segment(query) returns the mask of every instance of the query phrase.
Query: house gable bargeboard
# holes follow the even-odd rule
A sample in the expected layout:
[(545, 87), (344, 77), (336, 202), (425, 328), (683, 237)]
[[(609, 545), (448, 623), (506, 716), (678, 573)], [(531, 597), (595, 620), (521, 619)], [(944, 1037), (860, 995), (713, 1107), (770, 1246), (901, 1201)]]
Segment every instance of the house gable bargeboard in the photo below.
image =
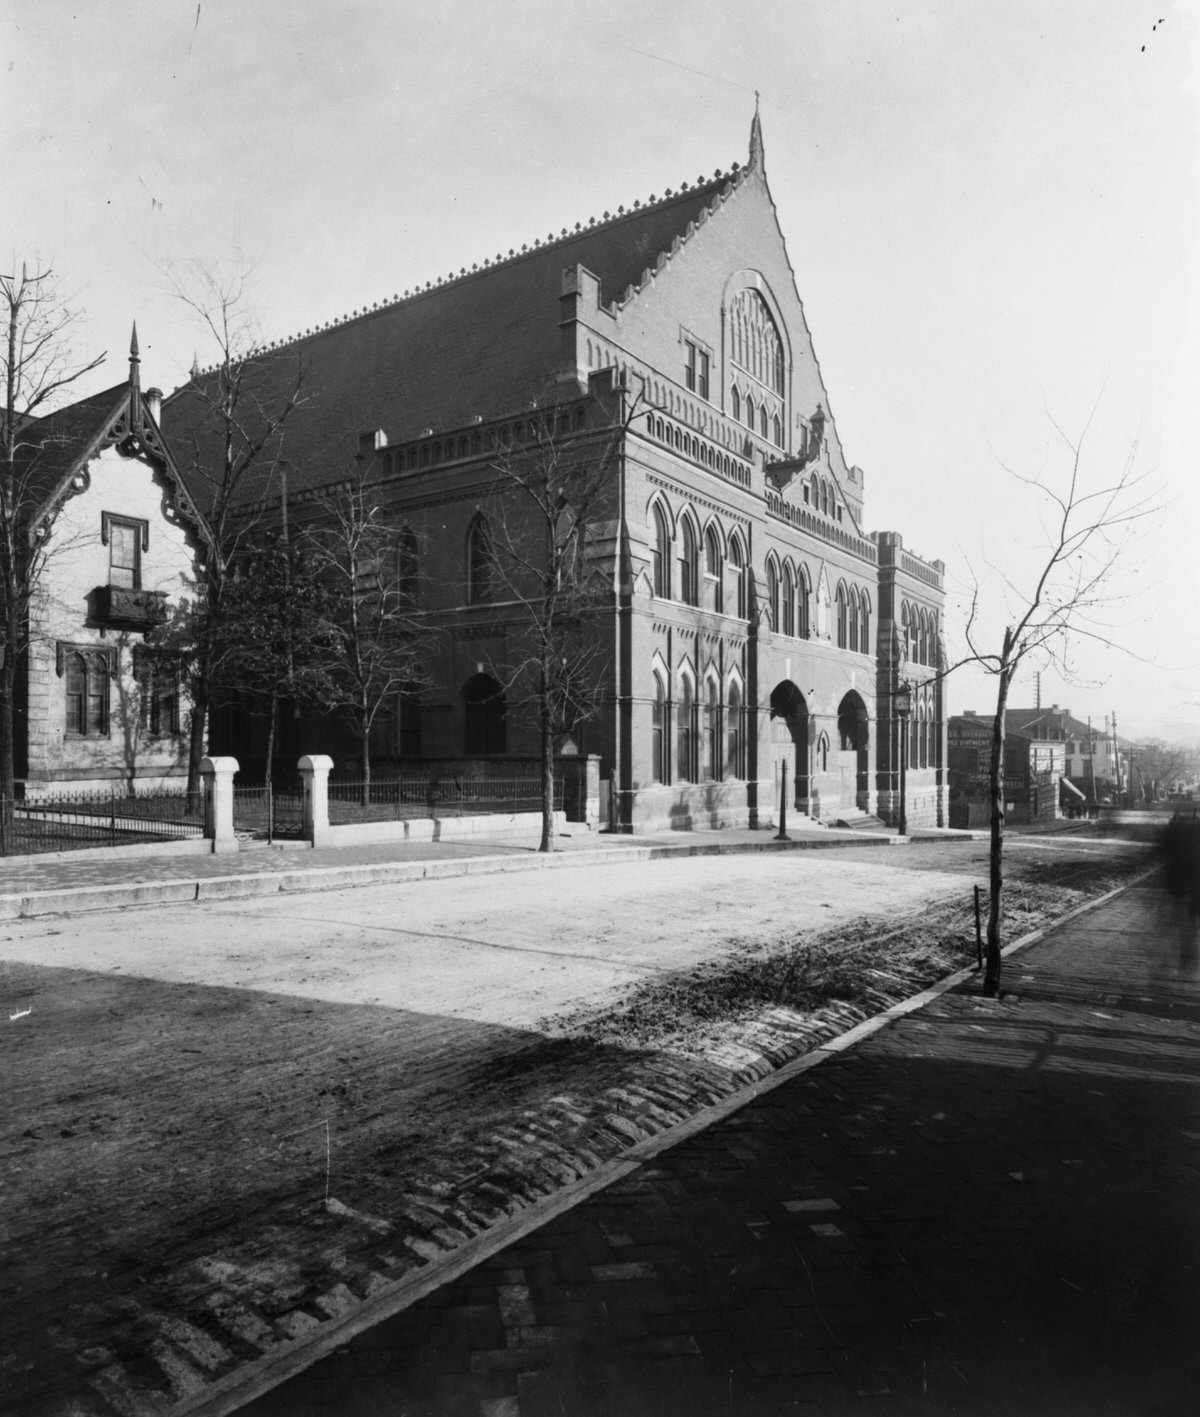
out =
[(179, 676), (146, 646), (147, 637), (181, 599), (193, 594), (194, 567), (208, 533), (163, 441), (155, 414), (158, 391), (141, 391), (135, 329), (128, 382), (26, 424), (22, 430), (24, 484), (34, 492), (27, 514), (27, 535), (37, 543), (40, 569), (30, 599), (18, 718), (17, 766), (26, 796), (48, 791), (88, 790), (122, 782), (134, 788), (155, 786), (185, 770), (185, 702)]
[[(382, 756), (454, 757), (466, 752), (481, 677), (518, 698), (510, 672), (521, 645), (520, 609), (502, 586), (479, 594), (478, 548), (512, 512), (500, 466), (549, 436), (582, 462), (619, 439), (610, 485), (591, 509), (586, 545), (588, 582), (608, 607), (596, 624), (607, 666), (601, 711), (569, 737), (575, 747), (598, 754), (611, 785), (614, 823), (626, 829), (770, 821), (785, 783), (794, 809), (828, 822), (892, 811), (899, 758), (889, 706), (903, 664), (889, 655), (881, 688), (878, 644), (897, 618), (882, 613), (880, 539), (865, 529), (864, 475), (846, 459), (768, 185), (761, 125), (755, 114), (747, 163), (510, 253), (391, 302), (254, 352), (257, 371), (282, 394), (300, 362), (305, 388), (267, 469), (245, 493), (247, 516), (321, 517), (319, 491), (340, 479), (371, 479), (396, 526), (420, 548), (422, 609), (444, 633), (420, 711), (420, 733), (383, 735)], [(910, 821), (944, 820), (944, 701), (931, 687), (909, 781)], [(163, 424), (185, 472), (213, 433), (204, 412), (217, 372), (200, 373), (167, 401)], [(924, 678), (935, 679), (942, 604), (941, 564), (895, 552), (908, 597), (928, 613)], [(528, 752), (532, 739), (519, 711), (487, 743), (500, 753)], [(286, 462), (286, 491), (272, 475), (276, 452)], [(349, 760), (353, 746), (331, 743), (320, 749)]]

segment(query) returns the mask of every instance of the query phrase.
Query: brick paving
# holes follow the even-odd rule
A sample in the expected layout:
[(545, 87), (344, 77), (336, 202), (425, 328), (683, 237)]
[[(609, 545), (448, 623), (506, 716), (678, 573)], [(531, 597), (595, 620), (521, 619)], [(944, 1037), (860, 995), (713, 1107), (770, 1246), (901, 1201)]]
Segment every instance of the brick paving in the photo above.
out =
[(1148, 885), (1077, 917), (1005, 963), (1005, 998), (988, 1002), (971, 983), (767, 1092), (730, 1117), (632, 1170), (606, 1189), (243, 1408), (244, 1417), (549, 1417), (636, 1417), (640, 1414), (835, 1412), (1041, 1417), (1177, 1417), (1200, 1410), (1200, 973), (1196, 924)]

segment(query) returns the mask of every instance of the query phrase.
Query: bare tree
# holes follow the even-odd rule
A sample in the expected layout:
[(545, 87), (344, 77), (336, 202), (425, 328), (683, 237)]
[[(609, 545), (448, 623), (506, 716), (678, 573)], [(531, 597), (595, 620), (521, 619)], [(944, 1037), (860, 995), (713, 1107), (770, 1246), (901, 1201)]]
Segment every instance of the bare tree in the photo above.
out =
[[(599, 709), (610, 677), (609, 653), (598, 620), (611, 602), (610, 585), (596, 572), (594, 557), (601, 534), (610, 534), (616, 512), (616, 479), (625, 436), (642, 403), (618, 391), (615, 411), (601, 398), (532, 414), (521, 441), (497, 448), (492, 457), (495, 486), (488, 523), (493, 575), (501, 582), (516, 653), (499, 669), (510, 691), (533, 712), (538, 725), (542, 823), (539, 851), (553, 851), (555, 749), (562, 736), (575, 732)], [(476, 547), (474, 560), (481, 561), (488, 547)]]
[(1175, 790), (1191, 779), (1194, 770), (1195, 753), (1184, 746), (1157, 739), (1146, 739), (1130, 749), (1130, 802), (1132, 806), (1139, 800), (1149, 803), (1164, 800)]
[(417, 608), (417, 546), (411, 533), (395, 529), (377, 500), (378, 490), (360, 476), (328, 489), (312, 508), (312, 521), (297, 534), (296, 542), (307, 569), (322, 589), (320, 624), (305, 650), (312, 693), (325, 708), (345, 713), (361, 746), (363, 803), (369, 804), (373, 735), (401, 698), (428, 683), (432, 630)]
[(999, 651), (986, 649), (981, 641), (980, 587), (975, 585), (966, 630), (968, 654), (963, 662), (975, 663), (996, 677), (997, 691), (989, 764), (990, 817), (989, 902), (984, 994), (994, 998), (999, 991), (1001, 968), (1001, 907), (1004, 836), (1004, 756), (1007, 702), (1012, 681), (1023, 664), (1031, 658), (1055, 663), (1066, 674), (1066, 648), (1072, 639), (1089, 639), (1108, 646), (1112, 643), (1111, 614), (1116, 600), (1109, 580), (1139, 524), (1161, 508), (1155, 494), (1145, 491), (1145, 477), (1135, 471), (1136, 443), (1131, 447), (1116, 478), (1092, 486), (1085, 474), (1083, 453), (1092, 418), (1074, 440), (1050, 420), (1067, 453), (1066, 472), (1058, 483), (1005, 470), (1037, 496), (1046, 541), (1029, 584), (1023, 587), (1004, 575), (1005, 624)]
[(39, 518), (50, 490), (46, 465), (54, 451), (39, 434), (38, 421), (50, 411), (63, 392), (102, 363), (104, 355), (76, 364), (71, 351), (71, 335), (78, 316), (70, 307), (50, 266), (32, 269), (23, 261), (18, 272), (0, 275), (0, 305), (5, 321), (3, 358), (4, 396), (0, 420), (0, 743), (0, 802), (11, 803), (14, 791), (16, 686), (19, 666), (28, 649), (31, 599), (37, 592), (46, 552)]
[(235, 563), (250, 546), (261, 519), (287, 496), (281, 449), (286, 422), (304, 400), (305, 366), (298, 350), (265, 348), (260, 338), (250, 299), (252, 271), (238, 253), (223, 267), (194, 262), (168, 274), (173, 294), (192, 314), (217, 348), (216, 364), (204, 371), (194, 368), (192, 378), (168, 403), (164, 430), (181, 469), (208, 522), (212, 541), (200, 571), (186, 622), (179, 620), (174, 645), (187, 663), (192, 705), (189, 750), (188, 792), (191, 797), (199, 791), (199, 773), (213, 693), (239, 644), (236, 621), (242, 609), (227, 592)]

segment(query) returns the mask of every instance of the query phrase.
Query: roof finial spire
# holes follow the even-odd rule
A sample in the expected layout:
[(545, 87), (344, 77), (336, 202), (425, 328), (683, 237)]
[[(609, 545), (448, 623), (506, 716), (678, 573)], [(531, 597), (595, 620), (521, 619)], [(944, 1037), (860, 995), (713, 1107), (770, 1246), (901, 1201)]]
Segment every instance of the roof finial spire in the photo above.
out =
[(748, 167), (762, 172), (764, 168), (764, 153), (762, 131), (759, 109), (759, 94), (756, 90), (755, 97), (755, 110), (751, 130)]
[(134, 320), (132, 327), (130, 350), (130, 365), (129, 382), (132, 389), (140, 390), (140, 361), (136, 322)]

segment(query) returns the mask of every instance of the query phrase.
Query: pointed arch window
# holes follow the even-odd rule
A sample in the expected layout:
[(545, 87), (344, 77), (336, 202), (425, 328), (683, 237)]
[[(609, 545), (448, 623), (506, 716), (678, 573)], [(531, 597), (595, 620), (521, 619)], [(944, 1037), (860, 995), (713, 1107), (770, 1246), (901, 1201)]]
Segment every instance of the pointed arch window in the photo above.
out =
[(744, 620), (747, 618), (747, 602), (745, 564), (740, 540), (735, 538), (730, 545), (730, 563), (733, 575), (735, 612), (738, 619)]
[(704, 766), (703, 777), (707, 780), (720, 780), (722, 767), (721, 702), (720, 687), (716, 676), (711, 676), (706, 680), (704, 714)]
[(807, 640), (811, 637), (810, 620), (810, 585), (808, 573), (806, 567), (801, 567), (797, 591), (797, 633), (799, 638)]
[(778, 569), (773, 559), (767, 562), (767, 618), (769, 628), (773, 631), (777, 630), (779, 625), (779, 608), (780, 590)]
[(468, 536), (468, 599), (471, 604), (484, 603), (494, 599), (497, 591), (498, 570), (492, 534), (486, 517), (481, 514), (473, 520)]
[(848, 640), (848, 622), (846, 590), (840, 582), (836, 591), (835, 601), (836, 607), (836, 639), (837, 647), (843, 649), (847, 648)]
[(863, 593), (860, 603), (859, 614), (859, 653), (868, 654), (872, 652), (870, 633), (870, 602), (867, 594)]
[(680, 573), (680, 599), (687, 604), (695, 606), (699, 604), (699, 554), (695, 529), (689, 519), (685, 517), (681, 528), (679, 565)]
[(696, 708), (694, 688), (690, 675), (686, 671), (680, 675), (679, 697), (676, 706), (676, 779), (681, 782), (691, 782), (695, 780), (696, 772), (695, 758), (696, 754)]
[(740, 779), (744, 777), (743, 723), (741, 691), (736, 681), (731, 681), (729, 686), (726, 711), (725, 728), (726, 753), (724, 774), (726, 778)]
[(655, 504), (653, 508), (653, 545), (652, 552), (654, 593), (657, 597), (670, 598), (671, 588), (671, 538), (666, 516), (661, 506)]
[(656, 670), (653, 675), (654, 695), (651, 711), (651, 774), (653, 782), (664, 783), (669, 781), (668, 760), (666, 748), (668, 707), (666, 691), (663, 679)]
[(731, 390), (731, 402), (730, 407), (733, 420), (741, 422), (741, 397), (738, 389), (735, 385)]
[(848, 648), (857, 653), (859, 649), (859, 599), (856, 589), (852, 587), (848, 593)]
[(723, 588), (723, 564), (719, 537), (714, 526), (709, 526), (705, 533), (705, 600), (708, 607), (719, 613), (723, 612), (724, 605)]
[(782, 633), (787, 636), (795, 636), (795, 588), (793, 572), (790, 564), (784, 567), (782, 590)]
[(768, 306), (757, 290), (747, 287), (739, 291), (731, 306), (731, 350), (733, 362), (775, 393), (782, 394), (784, 389), (784, 362), (782, 341)]
[(397, 588), (400, 597), (410, 605), (415, 604), (417, 599), (418, 575), (419, 570), (417, 540), (414, 531), (405, 525), (398, 533), (396, 545), (396, 566)]

